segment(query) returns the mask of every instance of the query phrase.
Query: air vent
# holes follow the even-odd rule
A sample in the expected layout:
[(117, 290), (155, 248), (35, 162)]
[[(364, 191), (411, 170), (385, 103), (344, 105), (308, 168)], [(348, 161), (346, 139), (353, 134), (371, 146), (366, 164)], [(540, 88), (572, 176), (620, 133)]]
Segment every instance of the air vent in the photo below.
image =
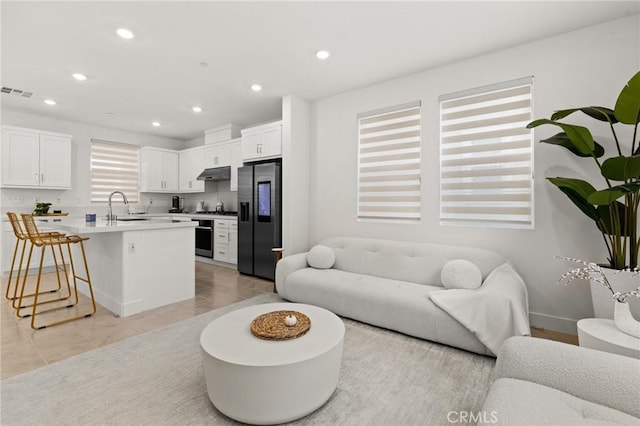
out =
[(11, 88), (3, 86), (1, 90), (2, 93), (11, 94), (18, 96), (27, 98), (31, 98), (33, 96), (33, 92), (23, 91), (23, 90)]

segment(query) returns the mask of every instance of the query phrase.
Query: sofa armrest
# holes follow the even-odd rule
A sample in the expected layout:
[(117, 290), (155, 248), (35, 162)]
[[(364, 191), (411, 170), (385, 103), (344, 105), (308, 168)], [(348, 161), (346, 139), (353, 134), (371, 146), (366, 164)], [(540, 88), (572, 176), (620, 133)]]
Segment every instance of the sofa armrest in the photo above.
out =
[(496, 379), (503, 377), (529, 381), (571, 394), (579, 398), (619, 410), (636, 417), (640, 417), (640, 360), (628, 357), (543, 339), (517, 336), (507, 339), (499, 351), (495, 371)]
[(307, 252), (304, 253), (300, 253), (284, 257), (276, 264), (275, 280), (277, 292), (282, 295), (286, 295), (284, 290), (286, 277), (297, 270), (308, 267), (307, 258)]

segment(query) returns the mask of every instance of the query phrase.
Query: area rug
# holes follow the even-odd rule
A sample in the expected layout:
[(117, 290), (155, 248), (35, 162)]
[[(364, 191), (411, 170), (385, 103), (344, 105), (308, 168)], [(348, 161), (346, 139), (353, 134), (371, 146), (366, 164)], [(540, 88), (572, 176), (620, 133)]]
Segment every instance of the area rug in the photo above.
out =
[[(238, 308), (261, 303), (283, 302), (276, 294), (264, 294), (160, 329), (124, 340), (0, 382), (1, 401), (0, 422), (3, 426), (16, 425), (188, 425), (237, 424), (217, 411), (207, 396), (199, 344), (200, 333), (212, 319)], [(338, 387), (329, 401), (317, 411), (293, 424), (354, 425), (423, 425), (460, 424), (461, 413), (479, 412), (489, 387), (494, 366), (494, 359), (411, 337), (344, 318), (346, 329), (343, 360)], [(292, 389), (273, 389), (285, 395)]]

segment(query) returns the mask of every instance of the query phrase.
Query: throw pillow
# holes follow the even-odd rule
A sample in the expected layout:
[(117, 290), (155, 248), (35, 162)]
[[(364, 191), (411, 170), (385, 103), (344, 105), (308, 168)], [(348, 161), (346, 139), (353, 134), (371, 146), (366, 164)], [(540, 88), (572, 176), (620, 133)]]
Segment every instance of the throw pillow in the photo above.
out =
[(445, 264), (441, 272), (441, 280), (444, 287), (448, 289), (476, 289), (480, 287), (482, 283), (482, 274), (479, 268), (471, 262), (461, 259), (454, 259)]
[(332, 248), (326, 246), (320, 245), (316, 245), (308, 252), (307, 257), (307, 263), (312, 267), (318, 269), (329, 269), (334, 265), (335, 261), (335, 254)]

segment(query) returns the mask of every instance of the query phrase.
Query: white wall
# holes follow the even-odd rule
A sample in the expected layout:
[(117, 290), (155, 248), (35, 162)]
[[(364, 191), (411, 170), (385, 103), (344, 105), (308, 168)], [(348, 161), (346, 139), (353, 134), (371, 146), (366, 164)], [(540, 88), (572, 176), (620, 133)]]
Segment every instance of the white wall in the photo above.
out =
[[(578, 160), (560, 148), (536, 143), (541, 139), (556, 133), (556, 129), (539, 128), (535, 133), (535, 230), (487, 229), (439, 225), (439, 95), (531, 75), (535, 76), (534, 91), (535, 118), (548, 117), (556, 109), (590, 105), (613, 106), (620, 90), (632, 75), (640, 69), (640, 15), (631, 17), (449, 65), (317, 101), (312, 111), (311, 194), (310, 237), (311, 245), (328, 236), (341, 235), (388, 238), (400, 240), (434, 242), (490, 248), (508, 257), (526, 281), (529, 293), (532, 325), (575, 333), (575, 320), (593, 315), (588, 287), (582, 283), (574, 283), (569, 286), (557, 285), (556, 281), (566, 270), (568, 265), (553, 256), (564, 255), (600, 261), (605, 259), (606, 249), (592, 222), (581, 214), (558, 190), (545, 180), (545, 176), (562, 175), (577, 177), (591, 176), (590, 181), (600, 182), (596, 169), (588, 160)], [(422, 100), (422, 185), (423, 215), (421, 224), (390, 224), (358, 222), (356, 218), (357, 146), (356, 114), (401, 103)], [(608, 128), (600, 126), (594, 134), (608, 136)], [(578, 119), (590, 124), (589, 119)]]
[(310, 168), (310, 106), (307, 101), (295, 96), (284, 96), (283, 101), (282, 120), (283, 124), (282, 135), (282, 157), (283, 161), (282, 170), (282, 244), (285, 256), (306, 251), (309, 246)]
[[(66, 190), (10, 189), (4, 188), (0, 189), (0, 211), (13, 210), (27, 212), (33, 210), (36, 198), (42, 201), (53, 202), (52, 208), (79, 214), (91, 212), (102, 214), (106, 214), (106, 206), (97, 208), (90, 205), (90, 142), (92, 138), (144, 146), (153, 146), (171, 149), (183, 149), (183, 141), (150, 135), (123, 131), (86, 124), (8, 110), (2, 110), (2, 125), (10, 125), (69, 134), (72, 134), (72, 189)], [(170, 195), (152, 194), (154, 195), (141, 194), (141, 206), (147, 206), (149, 197), (153, 198), (152, 210), (165, 211), (170, 204)], [(123, 214), (126, 210), (118, 203), (116, 213)]]

